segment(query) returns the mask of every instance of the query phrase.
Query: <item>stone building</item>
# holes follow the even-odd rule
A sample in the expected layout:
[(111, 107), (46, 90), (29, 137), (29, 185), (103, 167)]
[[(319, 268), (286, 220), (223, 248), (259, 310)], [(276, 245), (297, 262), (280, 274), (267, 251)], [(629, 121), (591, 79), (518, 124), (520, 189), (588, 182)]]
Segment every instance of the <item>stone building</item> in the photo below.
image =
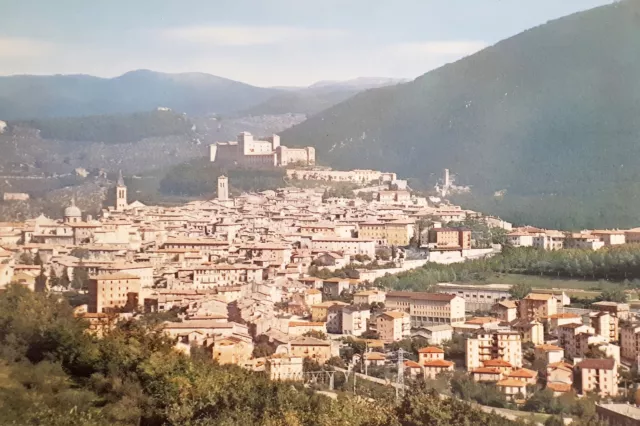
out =
[(93, 313), (99, 313), (116, 311), (123, 308), (133, 308), (137, 306), (137, 298), (140, 291), (140, 277), (131, 274), (121, 273), (115, 273), (113, 274), (105, 274), (94, 277), (89, 281), (88, 292), (89, 299), (88, 306), (88, 312)]
[(245, 167), (258, 168), (283, 167), (295, 163), (306, 165), (315, 165), (315, 148), (311, 147), (295, 148), (290, 148), (280, 144), (280, 137), (275, 134), (263, 140), (254, 139), (253, 135), (248, 132), (242, 132), (237, 137), (237, 141), (222, 142), (218, 142), (210, 146), (210, 161), (221, 164), (231, 164), (240, 165)]

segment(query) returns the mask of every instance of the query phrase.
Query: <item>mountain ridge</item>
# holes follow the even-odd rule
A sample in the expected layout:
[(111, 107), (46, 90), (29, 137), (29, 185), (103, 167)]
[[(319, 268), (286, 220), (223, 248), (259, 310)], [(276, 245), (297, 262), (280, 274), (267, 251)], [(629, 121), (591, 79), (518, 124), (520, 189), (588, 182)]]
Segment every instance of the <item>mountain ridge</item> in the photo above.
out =
[[(640, 181), (639, 143), (640, 125), (634, 117), (640, 116), (640, 51), (634, 43), (640, 38), (640, 1), (625, 1), (570, 15), (527, 30), (467, 57), (429, 72), (408, 83), (362, 92), (281, 133), (284, 145), (314, 145), (319, 159), (338, 168), (376, 168), (398, 172), (433, 184), (443, 168), (448, 168), (458, 175), (461, 184), (473, 185), (474, 192), (490, 199), (497, 190), (518, 196), (541, 197), (546, 202), (549, 197), (568, 196), (589, 202), (599, 225), (619, 226), (636, 221), (633, 209), (640, 208), (640, 192), (620, 197), (614, 195)], [(610, 201), (620, 213), (613, 215), (605, 210)], [(624, 198), (628, 204), (620, 206), (615, 198)], [(588, 199), (598, 193), (597, 205)], [(597, 216), (610, 218), (598, 222)], [(508, 203), (508, 197), (499, 203)]]

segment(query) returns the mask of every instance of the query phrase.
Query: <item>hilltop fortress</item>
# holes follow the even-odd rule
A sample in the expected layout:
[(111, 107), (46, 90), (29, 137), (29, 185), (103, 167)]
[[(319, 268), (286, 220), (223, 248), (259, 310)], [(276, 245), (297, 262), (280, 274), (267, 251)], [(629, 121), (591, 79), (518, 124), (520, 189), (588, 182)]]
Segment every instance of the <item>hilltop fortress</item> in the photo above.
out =
[(222, 164), (232, 164), (254, 168), (283, 167), (293, 163), (305, 165), (315, 165), (315, 148), (311, 147), (295, 148), (289, 148), (280, 144), (280, 137), (275, 134), (263, 140), (254, 139), (253, 135), (248, 132), (242, 132), (237, 137), (237, 141), (219, 142), (210, 145), (210, 161)]

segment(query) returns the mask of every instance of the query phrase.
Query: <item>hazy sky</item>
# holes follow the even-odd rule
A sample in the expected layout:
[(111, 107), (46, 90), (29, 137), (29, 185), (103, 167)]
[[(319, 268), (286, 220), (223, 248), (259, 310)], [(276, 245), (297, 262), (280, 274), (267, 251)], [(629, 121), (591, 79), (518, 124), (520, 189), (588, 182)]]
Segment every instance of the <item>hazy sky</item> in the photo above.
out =
[(358, 76), (415, 77), (429, 70), (457, 59), (526, 29), (565, 15), (612, 2), (605, 0), (0, 0), (0, 75), (25, 74), (83, 73), (107, 77), (142, 68), (168, 72), (201, 71), (258, 85), (306, 85), (319, 80), (353, 78)]

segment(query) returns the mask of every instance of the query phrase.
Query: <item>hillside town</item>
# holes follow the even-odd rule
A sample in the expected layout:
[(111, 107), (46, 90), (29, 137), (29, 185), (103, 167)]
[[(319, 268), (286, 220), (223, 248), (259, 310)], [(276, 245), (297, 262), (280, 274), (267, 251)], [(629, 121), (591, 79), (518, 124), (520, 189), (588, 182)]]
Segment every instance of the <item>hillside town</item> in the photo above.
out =
[[(449, 226), (471, 220), (503, 232), (505, 243), (513, 247), (535, 247), (546, 250), (571, 248), (594, 249), (640, 241), (640, 230), (596, 230), (570, 234), (530, 227), (515, 228), (503, 220), (417, 195), (393, 173), (359, 170), (335, 173), (335, 179), (372, 185), (371, 199), (328, 197), (323, 187), (301, 189), (295, 187), (231, 196), (229, 178), (219, 176), (216, 199), (192, 202), (176, 207), (149, 206), (131, 200), (121, 174), (115, 186), (115, 204), (104, 209), (99, 219), (84, 215), (72, 200), (61, 221), (42, 216), (20, 223), (0, 223), (0, 288), (16, 282), (36, 292), (75, 294), (83, 301), (75, 305), (75, 315), (87, 320), (98, 336), (123, 319), (160, 316), (163, 332), (173, 340), (175, 349), (186, 354), (199, 351), (221, 364), (234, 364), (253, 371), (263, 371), (273, 380), (304, 381), (305, 374), (327, 365), (347, 371), (383, 376), (390, 367), (409, 380), (432, 380), (463, 371), (474, 382), (493, 385), (509, 402), (525, 405), (537, 383), (557, 396), (573, 392), (579, 395), (595, 394), (604, 400), (629, 392), (621, 383), (620, 369), (637, 371), (640, 360), (640, 324), (627, 303), (600, 301), (582, 309), (571, 307), (567, 294), (537, 290), (514, 299), (510, 284), (472, 285), (440, 282), (434, 292), (403, 291), (375, 286), (376, 278), (423, 266), (428, 262), (451, 263), (493, 255), (501, 250), (498, 244), (480, 244), (472, 228)], [(331, 171), (294, 172), (301, 179), (325, 181), (334, 179)], [(415, 354), (398, 362), (398, 344), (418, 342)], [(621, 416), (619, 404), (599, 404), (600, 416)], [(625, 416), (638, 420), (638, 410), (625, 409)], [(452, 342), (457, 342), (460, 352), (451, 351)]]

